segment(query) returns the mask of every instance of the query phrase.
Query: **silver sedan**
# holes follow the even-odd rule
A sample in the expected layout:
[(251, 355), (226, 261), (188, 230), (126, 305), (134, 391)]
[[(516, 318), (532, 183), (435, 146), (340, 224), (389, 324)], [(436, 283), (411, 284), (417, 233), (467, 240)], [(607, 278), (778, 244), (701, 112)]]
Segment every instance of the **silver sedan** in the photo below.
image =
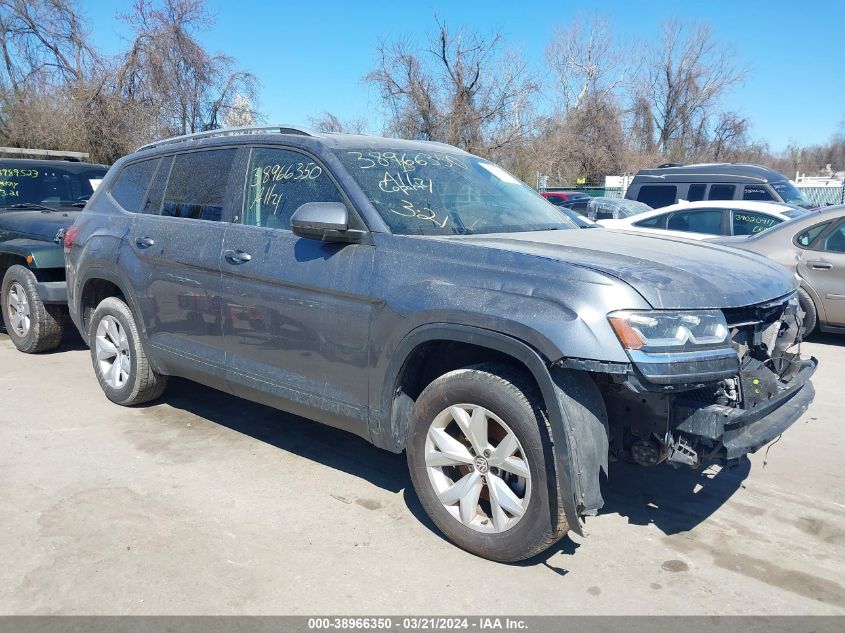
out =
[(805, 333), (809, 333), (817, 327), (822, 331), (845, 333), (845, 204), (826, 208), (784, 223), (755, 236), (726, 238), (714, 240), (719, 243), (757, 252), (795, 271), (801, 280), (800, 296), (802, 308), (805, 312)]

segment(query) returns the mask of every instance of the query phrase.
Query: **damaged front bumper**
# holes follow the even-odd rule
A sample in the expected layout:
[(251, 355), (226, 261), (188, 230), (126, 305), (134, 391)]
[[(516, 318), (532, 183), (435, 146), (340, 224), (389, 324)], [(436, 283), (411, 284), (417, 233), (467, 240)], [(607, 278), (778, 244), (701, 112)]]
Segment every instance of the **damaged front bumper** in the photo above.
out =
[(751, 401), (743, 408), (714, 404), (702, 407), (699, 403), (686, 400), (681, 395), (675, 400), (671, 413), (673, 420), (670, 426), (673, 430), (705, 448), (707, 459), (728, 462), (754, 452), (780, 435), (804, 413), (814, 398), (815, 392), (810, 379), (816, 370), (818, 362), (815, 358), (796, 361), (800, 366), (788, 382), (778, 381), (767, 394), (765, 398)]

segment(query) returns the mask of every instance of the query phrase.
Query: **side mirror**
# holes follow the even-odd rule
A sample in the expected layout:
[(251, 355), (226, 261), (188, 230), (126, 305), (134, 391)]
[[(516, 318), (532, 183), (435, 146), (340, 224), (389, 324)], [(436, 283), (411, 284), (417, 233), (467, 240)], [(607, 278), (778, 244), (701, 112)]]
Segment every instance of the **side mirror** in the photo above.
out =
[(349, 230), (348, 225), (349, 213), (345, 204), (338, 202), (310, 202), (302, 205), (291, 215), (291, 225), (293, 233), (297, 236), (329, 242), (357, 243), (362, 241), (367, 232), (358, 230)]

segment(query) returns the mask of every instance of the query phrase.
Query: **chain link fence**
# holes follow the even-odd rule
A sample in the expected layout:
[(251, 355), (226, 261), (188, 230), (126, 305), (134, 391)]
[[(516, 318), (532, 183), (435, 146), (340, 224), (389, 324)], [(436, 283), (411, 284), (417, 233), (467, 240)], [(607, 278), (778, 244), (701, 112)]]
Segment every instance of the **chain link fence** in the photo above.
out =
[(804, 197), (805, 197), (815, 205), (822, 206), (840, 204), (845, 204), (845, 187), (822, 187), (802, 186), (798, 185), (797, 187)]

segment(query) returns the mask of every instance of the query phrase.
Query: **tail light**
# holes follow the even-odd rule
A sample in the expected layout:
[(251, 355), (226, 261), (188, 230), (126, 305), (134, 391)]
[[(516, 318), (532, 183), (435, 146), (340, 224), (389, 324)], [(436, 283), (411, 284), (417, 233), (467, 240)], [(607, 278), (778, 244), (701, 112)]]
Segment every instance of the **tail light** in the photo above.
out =
[(67, 253), (74, 245), (79, 232), (79, 228), (74, 225), (67, 229), (64, 235), (63, 243), (64, 249)]

